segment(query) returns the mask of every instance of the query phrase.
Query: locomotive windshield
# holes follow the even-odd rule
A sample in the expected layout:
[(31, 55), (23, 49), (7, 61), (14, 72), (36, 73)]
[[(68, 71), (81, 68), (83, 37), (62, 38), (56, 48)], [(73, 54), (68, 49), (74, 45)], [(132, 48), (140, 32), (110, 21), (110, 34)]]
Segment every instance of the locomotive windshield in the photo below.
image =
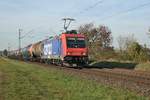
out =
[(85, 48), (86, 44), (85, 46), (85, 40), (86, 39), (77, 37), (73, 38), (75, 37), (69, 37), (71, 38), (67, 38), (67, 47), (70, 48)]

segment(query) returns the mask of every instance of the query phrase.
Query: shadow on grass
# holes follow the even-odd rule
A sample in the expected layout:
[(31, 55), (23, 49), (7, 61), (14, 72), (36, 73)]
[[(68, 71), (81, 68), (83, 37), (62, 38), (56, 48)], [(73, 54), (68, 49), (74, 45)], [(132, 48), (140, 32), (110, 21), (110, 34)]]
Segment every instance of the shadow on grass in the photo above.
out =
[(127, 63), (117, 62), (103, 61), (102, 62), (98, 62), (94, 63), (87, 67), (88, 68), (111, 68), (109, 69), (117, 68), (130, 69), (134, 69), (137, 64), (138, 63)]

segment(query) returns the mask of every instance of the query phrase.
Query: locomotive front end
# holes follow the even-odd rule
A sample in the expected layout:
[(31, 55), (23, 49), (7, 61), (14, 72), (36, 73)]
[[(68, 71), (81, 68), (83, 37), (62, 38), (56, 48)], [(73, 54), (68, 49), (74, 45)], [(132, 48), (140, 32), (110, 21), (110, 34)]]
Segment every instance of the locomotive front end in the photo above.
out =
[(85, 36), (81, 34), (62, 34), (62, 39), (63, 53), (63, 57), (64, 61), (65, 61), (72, 64), (87, 64), (88, 60), (88, 49), (87, 49)]

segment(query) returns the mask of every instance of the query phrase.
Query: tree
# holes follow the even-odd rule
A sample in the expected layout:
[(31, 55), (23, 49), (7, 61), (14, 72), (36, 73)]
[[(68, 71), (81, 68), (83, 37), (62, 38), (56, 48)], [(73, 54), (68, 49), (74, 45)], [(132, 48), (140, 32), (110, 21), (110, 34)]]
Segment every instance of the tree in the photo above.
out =
[(88, 43), (90, 47), (91, 45), (89, 44), (96, 45), (98, 47), (102, 48), (102, 49), (111, 47), (112, 41), (112, 39), (111, 30), (106, 26), (101, 25), (97, 27), (92, 23), (87, 23), (89, 24), (82, 25), (80, 26), (78, 30), (79, 30), (79, 32), (85, 35), (87, 39), (87, 43)]
[(128, 47), (128, 46), (134, 42), (136, 42), (136, 40), (133, 34), (128, 36), (127, 37), (123, 36), (120, 35), (117, 40), (118, 42), (120, 52), (126, 51)]
[(126, 38), (120, 35), (117, 40), (118, 42), (118, 44), (120, 52), (123, 52), (125, 50)]
[(142, 47), (138, 42), (134, 42), (130, 44), (129, 43), (127, 50), (128, 55), (132, 58), (130, 59), (137, 59), (140, 54), (141, 50), (142, 52)]
[(111, 32), (107, 26), (99, 26), (97, 29), (97, 33), (96, 36), (97, 34), (97, 39), (100, 41), (102, 48), (106, 48), (110, 47), (112, 43), (112, 39)]
[(8, 55), (8, 51), (6, 49), (3, 51), (3, 55), (6, 56)]
[(0, 51), (0, 56), (2, 56), (2, 53), (4, 52)]
[(81, 25), (78, 30), (78, 31), (86, 36), (86, 37), (88, 44), (93, 36), (92, 35), (94, 34), (91, 33), (93, 29), (94, 25), (93, 23), (87, 23), (89, 24)]

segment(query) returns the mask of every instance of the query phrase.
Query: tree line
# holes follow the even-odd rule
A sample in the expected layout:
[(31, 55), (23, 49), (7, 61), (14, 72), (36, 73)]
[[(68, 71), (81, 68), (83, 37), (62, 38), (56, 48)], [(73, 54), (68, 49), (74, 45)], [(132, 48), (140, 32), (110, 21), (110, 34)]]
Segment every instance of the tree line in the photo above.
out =
[(7, 56), (8, 54), (8, 50), (6, 49), (2, 50), (4, 51), (0, 51), (0, 56)]
[[(142, 62), (149, 61), (150, 59), (150, 49), (145, 45), (140, 45), (140, 43), (135, 39), (134, 35), (126, 36), (128, 37), (123, 36), (119, 36), (117, 40), (118, 41), (119, 49), (120, 50), (116, 50), (112, 45), (113, 39), (111, 30), (106, 26), (105, 25), (101, 25), (97, 26), (92, 23), (88, 23), (88, 24), (81, 25), (78, 29), (78, 31), (86, 36), (87, 40), (87, 44), (89, 51), (89, 57), (94, 60), (106, 60), (110, 59), (131, 61)], [(149, 31), (150, 33), (150, 30)]]

